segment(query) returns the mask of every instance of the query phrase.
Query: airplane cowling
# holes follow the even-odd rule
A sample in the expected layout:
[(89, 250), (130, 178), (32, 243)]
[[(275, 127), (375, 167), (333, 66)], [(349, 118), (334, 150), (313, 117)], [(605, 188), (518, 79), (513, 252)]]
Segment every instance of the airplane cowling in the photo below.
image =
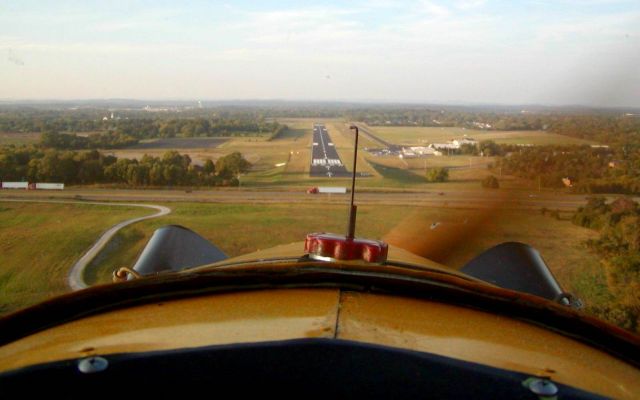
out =
[(466, 274), (504, 288), (531, 294), (578, 308), (581, 308), (581, 301), (563, 291), (538, 251), (529, 245), (517, 242), (505, 242), (489, 249), (467, 263), (460, 271)]
[(217, 247), (196, 233), (184, 227), (177, 225), (169, 225), (156, 229), (132, 269), (142, 275), (149, 275), (163, 272), (176, 271), (224, 260), (228, 257)]

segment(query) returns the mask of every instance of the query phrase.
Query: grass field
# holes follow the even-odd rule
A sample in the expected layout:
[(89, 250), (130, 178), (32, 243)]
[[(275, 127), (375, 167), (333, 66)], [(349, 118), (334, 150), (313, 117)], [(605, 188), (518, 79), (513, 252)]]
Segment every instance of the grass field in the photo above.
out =
[[(133, 225), (122, 230), (116, 244), (95, 264), (104, 271), (92, 275), (94, 280), (108, 281), (114, 267), (133, 264), (135, 258), (155, 229), (163, 225), (174, 224), (186, 226), (202, 235), (217, 245), (230, 257), (286, 243), (303, 240), (306, 233), (314, 231), (328, 231), (341, 232), (345, 230), (347, 211), (342, 205), (313, 204), (237, 205), (186, 203), (172, 203), (172, 214)], [(534, 213), (512, 211), (500, 214), (489, 220), (479, 236), (473, 240), (465, 241), (458, 254), (452, 258), (452, 265), (459, 266), (483, 249), (507, 240), (514, 240), (530, 243), (538, 248), (561, 277), (569, 267), (586, 262), (591, 258), (582, 251), (582, 242), (597, 235), (592, 231), (573, 225), (567, 220), (560, 220)], [(430, 208), (395, 206), (360, 206), (358, 212), (358, 235), (381, 239), (391, 228), (407, 218), (417, 226), (428, 228), (432, 222), (464, 220), (469, 217), (469, 211), (449, 208)]]
[(34, 133), (0, 133), (0, 146), (7, 145), (16, 145), (16, 146), (28, 144), (34, 144), (38, 142), (40, 137), (40, 133)]
[[(259, 143), (245, 144), (233, 142), (226, 143), (220, 147), (238, 149), (249, 154), (259, 154), (260, 162), (254, 166), (253, 170), (242, 179), (243, 183), (248, 186), (343, 186), (348, 185), (348, 178), (312, 178), (308, 176), (311, 138), (311, 129), (313, 122), (324, 122), (343, 162), (350, 171), (353, 160), (353, 133), (342, 120), (288, 119), (281, 121), (292, 127), (293, 141), (291, 137), (285, 137), (268, 143)], [(487, 167), (494, 159), (490, 158), (462, 156), (434, 157), (402, 160), (396, 157), (374, 157), (361, 149), (365, 147), (380, 147), (362, 134), (359, 143), (360, 150), (358, 154), (358, 171), (368, 173), (372, 176), (360, 179), (358, 185), (364, 188), (405, 188), (418, 189), (475, 188), (479, 187), (479, 182), (490, 173)], [(449, 168), (450, 182), (434, 184), (424, 181), (425, 168), (444, 167)], [(505, 136), (505, 140), (523, 140), (532, 136), (539, 142), (544, 138), (558, 139), (556, 135), (540, 132), (501, 132), (493, 134)], [(520, 184), (514, 180), (507, 178), (511, 186)], [(285, 167), (275, 167), (276, 163), (287, 162)], [(389, 128), (405, 130), (413, 128)], [(564, 139), (574, 140), (572, 138), (560, 137)], [(286, 151), (281, 151), (284, 146)]]
[(135, 145), (128, 147), (131, 149), (166, 149), (170, 150), (177, 149), (192, 149), (215, 148), (228, 140), (228, 138), (214, 137), (200, 137), (196, 138), (165, 138), (145, 140)]
[[(134, 216), (145, 214), (144, 210), (91, 205), (0, 203), (0, 253), (2, 257), (0, 276), (0, 312), (6, 312), (29, 305), (66, 291), (65, 279), (72, 264), (109, 225)], [(121, 266), (131, 266), (155, 229), (166, 224), (179, 224), (192, 229), (217, 245), (230, 257), (286, 243), (302, 241), (307, 233), (315, 231), (343, 232), (346, 227), (347, 210), (344, 206), (321, 204), (316, 204), (235, 205), (217, 204), (172, 203), (173, 214), (135, 224), (122, 230), (89, 267), (86, 276), (88, 283), (109, 282), (113, 270)], [(539, 249), (562, 285), (579, 296), (587, 303), (599, 303), (608, 299), (599, 282), (603, 279), (599, 262), (583, 246), (584, 241), (596, 237), (598, 233), (571, 224), (566, 214), (563, 220), (524, 211), (511, 211), (491, 216), (474, 235), (461, 240), (448, 260), (448, 266), (460, 267), (475, 255), (492, 245), (511, 240), (528, 243)], [(398, 206), (365, 206), (359, 207), (357, 235), (380, 239), (398, 225), (402, 229), (410, 223), (409, 235), (418, 235), (434, 222), (461, 222), (470, 216), (470, 211), (450, 208), (429, 208)]]
[(129, 218), (149, 214), (151, 211), (133, 207), (67, 204), (0, 202), (0, 313), (23, 307), (67, 291), (66, 278), (72, 265), (90, 246), (102, 232), (114, 224)]
[[(311, 122), (306, 130), (300, 127), (307, 124), (299, 122), (287, 132), (272, 140), (268, 140), (265, 136), (260, 137), (256, 136), (223, 138), (186, 138), (168, 139), (145, 142), (127, 149), (113, 150), (106, 151), (106, 153), (119, 157), (140, 159), (146, 154), (159, 157), (170, 149), (175, 149), (183, 154), (188, 154), (195, 164), (202, 165), (207, 159), (216, 160), (221, 157), (236, 151), (241, 152), (246, 159), (253, 164), (252, 170), (241, 181), (248, 185), (257, 184), (275, 184), (285, 169), (275, 165), (291, 161), (295, 164), (292, 169), (288, 168), (291, 173), (304, 172), (304, 167), (308, 168), (308, 149), (310, 145), (311, 129)], [(176, 147), (167, 145), (177, 141)]]
[[(286, 118), (277, 120), (289, 126), (289, 131), (273, 140), (251, 137), (232, 138), (215, 148), (188, 148), (179, 150), (190, 155), (195, 163), (201, 164), (207, 159), (214, 160), (233, 151), (240, 151), (253, 165), (251, 171), (241, 176), (241, 185), (249, 187), (291, 187), (304, 188), (314, 186), (348, 186), (349, 180), (345, 178), (313, 178), (308, 176), (313, 122), (320, 122), (326, 125), (344, 164), (351, 170), (353, 149), (353, 133), (341, 119)], [(479, 187), (479, 182), (490, 173), (486, 166), (494, 159), (476, 157), (458, 156), (400, 160), (395, 157), (375, 157), (364, 151), (358, 151), (358, 170), (372, 175), (359, 180), (359, 186), (366, 188), (402, 188), (436, 190), (475, 188)], [(452, 128), (374, 127), (375, 132), (385, 139), (398, 143), (416, 144), (423, 140), (439, 142), (469, 134), (479, 140), (490, 139), (503, 143), (560, 144), (577, 144), (589, 142), (540, 131), (511, 132), (477, 131)], [(444, 167), (449, 168), (449, 182), (433, 184), (424, 181), (425, 168)], [(115, 156), (139, 158), (146, 154), (161, 156), (167, 149), (148, 148), (112, 151)], [(380, 146), (362, 134), (359, 148)], [(505, 177), (506, 186), (520, 187), (524, 182)]]
[(492, 140), (497, 143), (512, 144), (553, 145), (570, 145), (595, 144), (595, 142), (577, 138), (540, 131), (494, 131), (478, 130), (450, 127), (398, 127), (374, 126), (370, 128), (382, 139), (398, 144), (442, 143), (450, 140), (463, 138), (466, 135), (471, 137), (479, 141), (486, 140)]
[[(234, 151), (240, 151), (253, 165), (251, 171), (241, 176), (240, 181), (242, 186), (251, 187), (289, 187), (304, 188), (314, 186), (349, 186), (349, 178), (332, 178), (310, 177), (309, 170), (313, 122), (325, 123), (340, 157), (349, 172), (352, 168), (353, 156), (353, 131), (340, 119), (289, 118), (278, 120), (291, 128), (287, 132), (272, 140), (250, 137), (231, 138), (215, 148), (187, 148), (178, 150), (189, 155), (195, 163), (201, 164), (207, 159), (215, 160)], [(490, 173), (485, 166), (494, 159), (477, 157), (457, 156), (401, 160), (396, 157), (375, 157), (363, 150), (364, 147), (380, 147), (362, 134), (359, 143), (360, 150), (358, 154), (358, 172), (369, 173), (371, 177), (361, 178), (358, 183), (360, 187), (377, 189), (390, 188), (432, 189), (437, 185), (439, 190), (446, 188), (478, 187), (480, 180)], [(130, 149), (109, 151), (119, 157), (140, 158), (145, 154), (160, 156), (168, 149), (160, 148), (151, 148), (154, 143), (148, 143), (146, 149)], [(440, 167), (450, 168), (450, 182), (441, 184), (430, 184), (424, 180), (426, 162), (427, 168)], [(201, 139), (194, 139), (193, 146)], [(391, 128), (395, 129), (413, 129), (411, 128)]]
[(370, 160), (368, 164), (383, 178), (380, 184), (386, 187), (408, 187), (416, 185), (425, 184), (426, 180), (424, 175), (422, 176), (402, 167), (388, 165), (390, 163), (378, 163)]

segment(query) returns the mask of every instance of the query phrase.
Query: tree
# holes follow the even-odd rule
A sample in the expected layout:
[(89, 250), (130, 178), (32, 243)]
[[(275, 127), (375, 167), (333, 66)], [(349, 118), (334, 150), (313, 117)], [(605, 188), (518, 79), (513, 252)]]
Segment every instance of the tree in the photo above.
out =
[(466, 143), (461, 145), (459, 151), (461, 154), (470, 155), (474, 155), (478, 154), (478, 147), (474, 144), (470, 144)]
[(448, 180), (449, 175), (448, 173), (448, 169), (440, 167), (436, 168), (433, 168), (428, 170), (426, 174), (426, 178), (428, 182), (444, 182)]
[(77, 178), (80, 183), (90, 183), (99, 182), (103, 180), (103, 168), (99, 160), (86, 160), (82, 162), (82, 167), (78, 171)]
[(247, 172), (252, 165), (238, 152), (234, 152), (230, 154), (220, 158), (216, 162), (215, 169), (220, 177), (224, 178), (228, 178), (235, 177), (241, 173)]
[(164, 165), (163, 176), (167, 184), (172, 185), (179, 185), (183, 184), (183, 179), (186, 172), (177, 165)]
[(7, 146), (0, 148), (0, 180), (7, 181), (27, 179), (32, 182), (55, 182), (89, 184), (101, 182), (134, 185), (207, 185), (238, 186), (238, 173), (246, 172), (251, 165), (238, 153), (231, 154), (219, 160), (219, 165), (223, 174), (215, 174), (216, 167), (211, 160), (207, 160), (204, 167), (192, 164), (189, 156), (174, 151), (168, 152), (161, 158), (148, 155), (143, 156), (140, 160), (120, 158), (105, 155), (95, 150), (79, 152), (73, 151), (62, 151), (54, 149), (44, 149), (38, 146), (26, 146), (19, 148)]
[(502, 152), (500, 146), (494, 142), (490, 140), (486, 140), (488, 141), (481, 141), (479, 145), (479, 149), (483, 156), (494, 156), (501, 155)]
[(494, 176), (490, 175), (488, 176), (482, 180), (481, 184), (483, 188), (498, 189), (499, 187), (499, 183), (498, 179)]
[(164, 153), (162, 157), (162, 163), (166, 165), (174, 165), (179, 166), (183, 164), (183, 157), (178, 151), (172, 150)]
[(211, 174), (215, 173), (215, 165), (211, 159), (208, 159), (204, 162), (203, 169), (206, 174)]

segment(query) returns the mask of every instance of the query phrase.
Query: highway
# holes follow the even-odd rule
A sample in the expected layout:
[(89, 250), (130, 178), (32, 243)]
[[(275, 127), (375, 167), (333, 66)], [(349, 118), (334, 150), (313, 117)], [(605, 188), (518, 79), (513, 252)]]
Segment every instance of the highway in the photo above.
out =
[(338, 154), (325, 126), (321, 124), (314, 124), (313, 129), (313, 139), (311, 155), (310, 176), (315, 177), (351, 177), (351, 173), (347, 171)]

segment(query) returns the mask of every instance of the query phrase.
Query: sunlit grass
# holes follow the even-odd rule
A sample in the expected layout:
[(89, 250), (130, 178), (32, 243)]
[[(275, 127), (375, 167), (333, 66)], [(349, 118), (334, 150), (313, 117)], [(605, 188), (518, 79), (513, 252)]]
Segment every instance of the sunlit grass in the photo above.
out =
[(149, 210), (132, 207), (68, 204), (26, 203), (0, 202), (0, 282), (0, 312), (17, 309), (67, 291), (66, 278), (72, 266), (102, 233), (112, 225), (129, 218), (149, 214)]

